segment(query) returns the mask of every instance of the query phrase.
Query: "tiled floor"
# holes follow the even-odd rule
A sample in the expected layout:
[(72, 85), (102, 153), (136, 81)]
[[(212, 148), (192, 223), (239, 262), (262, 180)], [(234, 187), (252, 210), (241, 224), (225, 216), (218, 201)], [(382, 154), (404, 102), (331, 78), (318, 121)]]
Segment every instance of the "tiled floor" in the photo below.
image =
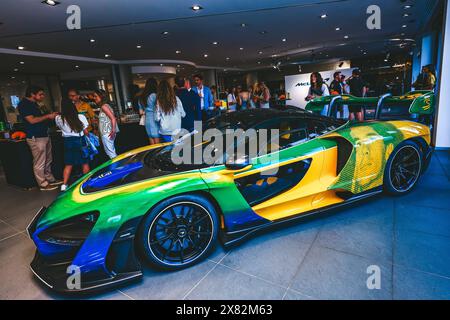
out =
[[(189, 269), (172, 273), (156, 272), (146, 267), (143, 280), (100, 295), (87, 297), (91, 299), (325, 299), (450, 299), (450, 152), (435, 152), (430, 168), (413, 192), (403, 197), (396, 198), (381, 196), (329, 216), (260, 235), (227, 252), (219, 247), (209, 259)], [(35, 248), (23, 231), (39, 206), (50, 204), (57, 192), (22, 191), (6, 185), (4, 178), (0, 178), (0, 299), (59, 299), (63, 298), (44, 289), (33, 277), (28, 267)], [(381, 288), (372, 290), (367, 289), (367, 267), (377, 265), (381, 271)]]

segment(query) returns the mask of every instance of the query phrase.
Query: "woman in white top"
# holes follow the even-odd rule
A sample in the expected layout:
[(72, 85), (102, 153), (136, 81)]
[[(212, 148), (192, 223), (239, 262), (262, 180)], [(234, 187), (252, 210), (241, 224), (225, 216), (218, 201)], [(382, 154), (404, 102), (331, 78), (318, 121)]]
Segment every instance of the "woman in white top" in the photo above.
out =
[(178, 134), (181, 129), (181, 119), (186, 116), (181, 100), (175, 95), (175, 92), (167, 80), (163, 80), (158, 84), (157, 95), (157, 100), (155, 118), (156, 122), (159, 122), (160, 127), (159, 132), (164, 143), (165, 142), (171, 142), (174, 135)]
[[(330, 94), (328, 87), (324, 82), (323, 78), (319, 72), (313, 72), (310, 76), (310, 86), (309, 90), (308, 95), (304, 100), (308, 101), (312, 100), (318, 97), (327, 96), (331, 95)], [(321, 113), (323, 115), (327, 115), (328, 105), (325, 105)]]
[(94, 102), (100, 107), (99, 120), (99, 129), (100, 135), (104, 148), (105, 152), (111, 160), (117, 156), (114, 143), (115, 141), (116, 135), (119, 131), (117, 121), (112, 108), (109, 104), (105, 90), (95, 90), (93, 96)]
[(236, 111), (237, 109), (237, 108), (236, 90), (234, 87), (230, 89), (228, 95), (227, 94), (228, 111)]
[(88, 133), (87, 129), (89, 125), (85, 116), (78, 113), (75, 105), (70, 100), (63, 100), (61, 107), (61, 115), (56, 116), (55, 120), (56, 124), (61, 131), (64, 139), (64, 157), (65, 167), (63, 173), (63, 184), (61, 187), (61, 191), (65, 191), (74, 165), (81, 165), (82, 167), (83, 174), (87, 174), (90, 170), (88, 158), (83, 156), (82, 149), (84, 145), (84, 135)]
[(264, 82), (261, 82), (259, 85), (260, 94), (259, 96), (260, 108), (270, 108), (270, 101), (269, 103), (271, 96), (270, 91), (269, 89)]

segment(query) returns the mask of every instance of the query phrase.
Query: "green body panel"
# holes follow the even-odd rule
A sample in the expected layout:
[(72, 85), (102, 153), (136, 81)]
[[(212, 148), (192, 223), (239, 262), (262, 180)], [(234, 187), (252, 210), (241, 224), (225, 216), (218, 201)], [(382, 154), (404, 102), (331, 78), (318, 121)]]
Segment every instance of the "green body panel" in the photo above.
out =
[[(382, 98), (382, 103), (386, 105), (394, 105), (403, 106), (408, 109), (410, 114), (415, 114), (430, 115), (434, 113), (435, 107), (435, 96), (433, 91), (411, 91), (402, 96), (378, 97), (369, 97), (367, 98), (357, 97), (350, 95), (341, 95), (341, 99), (336, 100), (336, 105), (363, 106), (376, 108)], [(323, 97), (318, 97), (308, 102), (308, 103), (305, 109), (314, 113), (319, 113), (323, 110), (324, 106), (329, 105), (335, 96), (325, 96)]]
[[(114, 228), (133, 218), (144, 215), (157, 203), (167, 198), (177, 194), (202, 190), (207, 190), (208, 188), (201, 177), (198, 171), (195, 173), (189, 172), (172, 175), (167, 179), (157, 184), (152, 184), (151, 180), (159, 180), (156, 178), (146, 181), (128, 185), (121, 187), (87, 195), (80, 195), (79, 192), (82, 183), (75, 184), (71, 189), (60, 195), (56, 201), (47, 209), (46, 213), (40, 221), (39, 225), (51, 224), (59, 222), (76, 215), (86, 213), (92, 211), (100, 211), (99, 219), (96, 224), (96, 230), (103, 229), (111, 227)], [(90, 174), (82, 179), (83, 182)]]

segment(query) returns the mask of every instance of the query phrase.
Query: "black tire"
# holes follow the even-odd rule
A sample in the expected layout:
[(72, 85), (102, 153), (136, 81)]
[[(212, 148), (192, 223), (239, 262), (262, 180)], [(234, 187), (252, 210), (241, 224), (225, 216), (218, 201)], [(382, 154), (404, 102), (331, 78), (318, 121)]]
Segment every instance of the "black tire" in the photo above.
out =
[(144, 218), (139, 229), (137, 240), (142, 253), (147, 262), (158, 269), (169, 270), (179, 270), (193, 265), (206, 258), (214, 247), (217, 241), (219, 226), (218, 216), (214, 205), (204, 197), (199, 195), (188, 195), (187, 194), (169, 198), (161, 202), (153, 208), (149, 214)]
[(423, 156), (420, 148), (415, 142), (407, 140), (397, 146), (391, 155), (386, 165), (384, 175), (384, 188), (386, 192), (392, 195), (402, 195), (411, 191), (417, 183), (421, 174), (423, 165)]

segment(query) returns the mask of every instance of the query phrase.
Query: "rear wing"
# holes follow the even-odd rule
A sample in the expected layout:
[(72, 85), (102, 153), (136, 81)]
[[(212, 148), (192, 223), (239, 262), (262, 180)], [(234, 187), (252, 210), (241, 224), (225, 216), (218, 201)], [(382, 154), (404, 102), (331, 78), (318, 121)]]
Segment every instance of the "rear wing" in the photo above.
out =
[(394, 96), (387, 94), (380, 97), (374, 97), (362, 98), (349, 95), (338, 95), (319, 97), (309, 102), (305, 109), (311, 112), (334, 118), (343, 118), (343, 113), (345, 113), (345, 107), (360, 107), (364, 112), (364, 119), (369, 120), (399, 120), (403, 119), (414, 120), (418, 120), (425, 123), (430, 124), (435, 110), (435, 96), (433, 91), (414, 91), (409, 92), (402, 96)]

